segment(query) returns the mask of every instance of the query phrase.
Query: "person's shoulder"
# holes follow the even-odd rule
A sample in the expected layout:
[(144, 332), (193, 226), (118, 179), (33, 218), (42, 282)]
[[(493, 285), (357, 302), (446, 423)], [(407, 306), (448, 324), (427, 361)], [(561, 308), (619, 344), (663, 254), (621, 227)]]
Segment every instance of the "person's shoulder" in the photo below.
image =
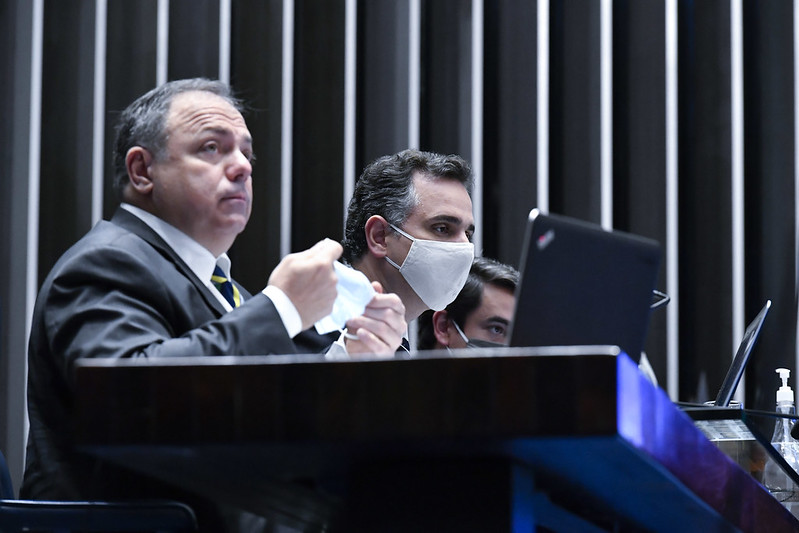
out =
[(151, 269), (155, 261), (159, 261), (163, 255), (139, 235), (125, 228), (106, 220), (99, 222), (87, 233), (62, 254), (52, 268), (48, 276), (49, 279), (71, 273), (108, 270), (110, 274), (136, 269), (139, 264)]
[(145, 239), (128, 229), (106, 220), (101, 220), (93, 228), (77, 241), (63, 254), (62, 258), (67, 260), (72, 257), (86, 253), (96, 253), (105, 250), (120, 252), (124, 250), (134, 251), (143, 248), (146, 244)]

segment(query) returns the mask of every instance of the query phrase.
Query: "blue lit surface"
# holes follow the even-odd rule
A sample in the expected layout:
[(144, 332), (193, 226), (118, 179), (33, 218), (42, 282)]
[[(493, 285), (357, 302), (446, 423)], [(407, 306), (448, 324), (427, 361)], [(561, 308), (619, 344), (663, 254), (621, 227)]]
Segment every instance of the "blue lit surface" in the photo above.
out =
[[(607, 347), (546, 347), (489, 353), (474, 351), (397, 360), (329, 362), (321, 358), (184, 358), (179, 361), (128, 362), (88, 361), (77, 370), (81, 439), (88, 451), (183, 486), (201, 489), (210, 497), (248, 503), (255, 512), (284, 492), (281, 479), (315, 479), (327, 486), (345, 487), (349, 469), (388, 461), (421, 459), (468, 464), (473, 458), (500, 457), (529, 473), (513, 480), (513, 498), (504, 509), (512, 514), (514, 531), (528, 530), (544, 511), (563, 520), (562, 507), (576, 517), (615, 516), (632, 530), (673, 531), (728, 531), (733, 525), (744, 531), (794, 532), (798, 522), (759, 484), (702, 435), (689, 418), (672, 404), (665, 392), (649, 383), (627, 356)], [(304, 494), (293, 492), (282, 501), (300, 502)], [(324, 518), (332, 507), (317, 506), (316, 516)], [(296, 512), (306, 512), (298, 503)]]

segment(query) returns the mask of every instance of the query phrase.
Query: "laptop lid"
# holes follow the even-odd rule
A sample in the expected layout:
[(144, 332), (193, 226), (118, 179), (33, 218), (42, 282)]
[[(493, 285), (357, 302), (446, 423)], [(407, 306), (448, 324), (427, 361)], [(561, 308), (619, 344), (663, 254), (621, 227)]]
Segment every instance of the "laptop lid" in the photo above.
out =
[(598, 225), (568, 217), (543, 213), (534, 208), (529, 215), (520, 264), (521, 279), (516, 291), (516, 307), (510, 334), (510, 346), (617, 345), (637, 363), (644, 344), (661, 253), (659, 244), (654, 240), (618, 231), (607, 231)]
[(765, 304), (754, 319), (748, 325), (731, 364), (715, 400), (715, 405), (719, 407), (728, 407), (744, 372), (746, 364), (747, 364), (753, 347), (757, 340), (761, 329), (771, 305), (771, 300), (767, 300)]

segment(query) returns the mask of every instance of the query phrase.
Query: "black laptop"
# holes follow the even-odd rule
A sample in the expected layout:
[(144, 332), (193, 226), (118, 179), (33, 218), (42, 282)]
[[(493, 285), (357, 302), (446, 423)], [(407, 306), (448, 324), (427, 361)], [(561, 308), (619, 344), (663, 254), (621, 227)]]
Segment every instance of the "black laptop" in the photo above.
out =
[(684, 402), (677, 402), (677, 406), (693, 420), (695, 425), (706, 437), (758, 480), (762, 482), (762, 465), (766, 456), (778, 464), (782, 469), (795, 483), (799, 484), (799, 475), (770, 443), (770, 433), (777, 418), (783, 416), (794, 419), (796, 415), (782, 415), (776, 412), (747, 409), (740, 404), (730, 405), (730, 402), (743, 374), (772, 303), (768, 300), (756, 316), (748, 325), (723, 382), (714, 401), (703, 404)]
[(748, 325), (720, 389), (715, 400), (714, 405), (720, 407), (724, 407), (728, 406), (743, 375), (751, 354), (771, 305), (771, 300), (768, 300), (757, 315)]
[(609, 231), (596, 224), (565, 216), (548, 214), (534, 208), (529, 215), (520, 265), (521, 279), (516, 291), (516, 308), (510, 334), (510, 346), (617, 345), (637, 363), (644, 345), (661, 255), (660, 244), (651, 239), (619, 231)]

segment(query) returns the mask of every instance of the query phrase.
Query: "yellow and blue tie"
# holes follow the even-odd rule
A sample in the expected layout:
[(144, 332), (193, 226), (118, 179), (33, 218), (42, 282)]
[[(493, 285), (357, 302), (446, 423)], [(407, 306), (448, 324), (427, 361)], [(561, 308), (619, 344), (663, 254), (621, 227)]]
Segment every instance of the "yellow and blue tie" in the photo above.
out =
[(213, 284), (231, 305), (234, 308), (238, 307), (241, 303), (241, 294), (237, 288), (226, 276), (221, 268), (217, 265), (215, 268), (211, 279)]

